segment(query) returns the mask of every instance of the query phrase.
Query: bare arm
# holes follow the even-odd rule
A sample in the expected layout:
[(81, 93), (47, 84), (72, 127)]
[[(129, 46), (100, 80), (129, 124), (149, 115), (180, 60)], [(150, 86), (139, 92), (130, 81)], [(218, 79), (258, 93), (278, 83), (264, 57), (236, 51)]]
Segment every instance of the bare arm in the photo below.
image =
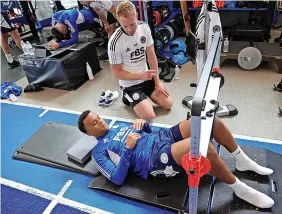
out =
[(115, 77), (120, 80), (138, 80), (142, 79), (142, 73), (136, 73), (134, 72), (126, 71), (122, 68), (122, 64), (111, 64), (111, 69)]
[[(157, 71), (158, 71), (158, 61), (155, 53), (154, 44), (146, 48), (146, 52), (148, 61), (150, 68), (151, 69)], [(155, 74), (154, 79), (155, 84), (156, 86), (159, 82), (160, 81), (159, 78), (158, 72), (156, 72), (156, 76)]]

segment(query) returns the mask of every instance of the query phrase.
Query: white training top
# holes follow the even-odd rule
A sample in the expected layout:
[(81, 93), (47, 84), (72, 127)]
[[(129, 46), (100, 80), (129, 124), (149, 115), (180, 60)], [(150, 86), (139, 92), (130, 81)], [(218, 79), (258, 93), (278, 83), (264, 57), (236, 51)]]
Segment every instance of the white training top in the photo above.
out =
[[(146, 48), (150, 46), (154, 43), (151, 33), (151, 31), (147, 23), (143, 22), (138, 22), (136, 31), (134, 35), (130, 36), (125, 33), (121, 27), (116, 30), (109, 40), (108, 44), (108, 48), (109, 64), (122, 64), (122, 69), (131, 72), (143, 72), (148, 70), (146, 56)], [(119, 80), (120, 86), (124, 87), (128, 87), (134, 85), (144, 82), (144, 80)]]

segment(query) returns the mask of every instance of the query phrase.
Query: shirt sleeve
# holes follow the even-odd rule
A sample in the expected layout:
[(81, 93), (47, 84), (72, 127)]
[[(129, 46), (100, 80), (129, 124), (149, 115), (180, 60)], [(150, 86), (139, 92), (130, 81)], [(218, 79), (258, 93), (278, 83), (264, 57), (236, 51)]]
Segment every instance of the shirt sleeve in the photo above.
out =
[(148, 121), (147, 120), (143, 128), (144, 132), (148, 133), (152, 133), (151, 125), (150, 125)]
[(148, 24), (146, 22), (145, 25), (145, 30), (147, 41), (146, 47), (148, 47), (154, 44), (154, 42), (152, 36), (151, 30)]
[(90, 4), (90, 7), (94, 8), (96, 7), (100, 8), (104, 10), (108, 10), (107, 11), (111, 8), (113, 4), (112, 1), (104, 0), (106, 1), (94, 1), (96, 0), (92, 1)]
[(78, 26), (77, 26), (75, 17), (72, 17), (68, 20), (67, 18), (64, 22), (64, 24), (66, 24), (70, 30), (71, 32), (71, 39), (64, 41), (63, 41), (59, 43), (59, 47), (63, 47), (76, 44), (77, 42), (78, 44), (78, 32), (79, 34), (78, 30)]
[(115, 39), (117, 35), (115, 34), (116, 35), (111, 36), (111, 38), (108, 43), (108, 51), (109, 63), (112, 64), (122, 64), (123, 60), (122, 62), (122, 54), (118, 46), (119, 42)]
[(95, 162), (95, 164), (97, 168), (107, 179), (111, 181), (117, 185), (122, 185), (124, 182), (127, 176), (130, 163), (130, 158), (132, 151), (133, 150), (128, 149), (125, 147), (123, 147), (122, 152), (119, 163), (116, 165), (112, 162), (109, 156), (108, 151), (104, 149), (101, 151), (95, 151), (94, 150), (93, 155)]

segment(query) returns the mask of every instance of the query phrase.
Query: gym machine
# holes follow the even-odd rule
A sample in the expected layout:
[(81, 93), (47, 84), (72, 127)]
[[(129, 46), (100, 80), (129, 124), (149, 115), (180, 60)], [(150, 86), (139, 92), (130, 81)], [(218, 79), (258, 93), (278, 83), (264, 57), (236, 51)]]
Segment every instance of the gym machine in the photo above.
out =
[[(188, 175), (189, 197), (189, 203), (184, 205), (182, 213), (197, 214), (198, 192), (200, 178), (209, 172), (211, 168), (211, 164), (207, 158), (208, 145), (212, 137), (212, 133), (215, 115), (219, 109), (219, 103), (217, 100), (220, 88), (224, 85), (224, 77), (219, 71), (222, 37), (221, 26), (213, 26), (213, 35), (211, 38), (207, 33), (205, 36), (205, 47), (204, 51), (205, 59), (202, 66), (201, 65), (197, 66), (197, 69), (201, 69), (201, 74), (194, 97), (191, 100), (191, 148), (190, 153), (185, 155), (181, 160), (182, 165)], [(202, 11), (206, 18), (205, 21), (205, 32), (208, 32), (210, 24), (210, 13), (212, 8), (216, 7), (215, 1), (206, 0), (202, 7)], [(186, 197), (183, 204), (185, 204)]]
[[(222, 32), (220, 19), (219, 15), (214, 17), (214, 15), (212, 11), (217, 10), (217, 6), (208, 1), (203, 4), (200, 14), (198, 18), (198, 25), (200, 29), (198, 28), (195, 36), (190, 30), (190, 37), (194, 37), (193, 38), (195, 42), (195, 46), (197, 70), (197, 78), (198, 84), (197, 89), (199, 86), (199, 84), (202, 77), (204, 75), (202, 71), (205, 63), (209, 63), (210, 58), (207, 58), (209, 49), (211, 47), (211, 41), (214, 36), (213, 34), (219, 31), (221, 35), (220, 36), (221, 40), (220, 41), (219, 56), (216, 56), (220, 62), (221, 45), (222, 41)], [(238, 114), (238, 111), (236, 107), (230, 104), (224, 106), (218, 105), (216, 111), (216, 116), (220, 117), (225, 116), (234, 116)], [(188, 96), (183, 99), (182, 104), (192, 109), (193, 98), (192, 96)], [(204, 32), (204, 41), (200, 41), (200, 36), (203, 36), (201, 32)], [(196, 87), (196, 84), (191, 84), (190, 87)], [(212, 23), (212, 18), (218, 20)], [(209, 31), (213, 28), (213, 32)], [(212, 24), (215, 26), (209, 26)], [(219, 70), (219, 64), (217, 69)], [(213, 23), (218, 23), (214, 25)]]

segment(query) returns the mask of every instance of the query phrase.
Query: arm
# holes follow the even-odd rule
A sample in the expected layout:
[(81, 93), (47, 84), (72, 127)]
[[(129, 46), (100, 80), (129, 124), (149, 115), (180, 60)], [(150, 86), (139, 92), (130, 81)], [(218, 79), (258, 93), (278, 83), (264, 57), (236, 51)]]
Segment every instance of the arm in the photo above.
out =
[[(152, 36), (150, 27), (146, 24), (145, 32), (146, 34), (147, 39), (146, 50), (147, 58), (150, 68), (151, 69), (157, 71), (158, 71), (158, 62), (155, 51), (154, 46), (154, 42)], [(156, 85), (158, 85), (160, 81), (158, 73), (154, 77), (155, 86)]]
[(123, 147), (122, 150), (122, 154), (121, 154), (119, 163), (116, 165), (113, 163), (109, 157), (108, 153), (105, 149), (103, 152), (94, 152), (93, 154), (95, 161), (96, 166), (99, 171), (108, 179), (117, 185), (122, 185), (124, 181), (127, 176), (130, 163), (130, 158), (132, 150), (125, 147)]
[(143, 128), (144, 132), (148, 133), (152, 133), (152, 131), (150, 123), (147, 121), (146, 122)]
[(124, 70), (122, 67), (122, 64), (110, 64), (112, 72), (115, 77), (120, 80), (138, 80), (142, 79), (142, 73), (136, 73)]
[[(158, 63), (157, 58), (155, 53), (154, 44), (150, 45), (152, 46), (147, 47), (146, 52), (150, 69), (158, 71)], [(155, 85), (159, 84), (160, 81), (159, 76), (160, 75), (155, 75), (154, 78)]]

